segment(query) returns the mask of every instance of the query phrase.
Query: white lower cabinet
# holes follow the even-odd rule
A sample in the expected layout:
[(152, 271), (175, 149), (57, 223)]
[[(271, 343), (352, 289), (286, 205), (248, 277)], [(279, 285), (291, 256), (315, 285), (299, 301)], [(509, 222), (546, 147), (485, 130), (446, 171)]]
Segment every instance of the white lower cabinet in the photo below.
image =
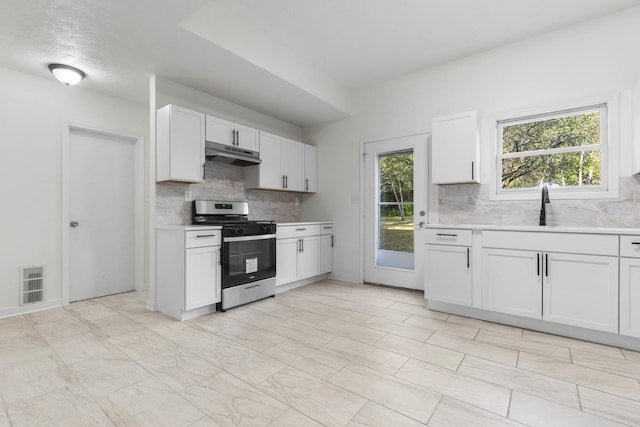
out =
[(471, 262), (472, 256), (472, 230), (446, 229), (428, 229), (424, 231), (426, 236), (425, 265), (425, 298), (429, 301), (435, 301), (466, 306), (472, 306), (473, 282), (473, 275)]
[(618, 329), (618, 257), (496, 249), (483, 249), (482, 279), (483, 289), (482, 309), (586, 328), (617, 333)]
[(537, 319), (542, 319), (542, 288), (540, 268), (541, 261), (539, 252), (496, 249), (482, 249), (482, 308), (488, 310), (515, 315)]
[(333, 224), (331, 223), (321, 224), (321, 242), (320, 244), (321, 248), (320, 261), (321, 259), (320, 273), (329, 273), (333, 271), (333, 249), (334, 245)]
[(276, 235), (276, 287), (328, 273), (332, 267), (332, 235), (322, 235), (323, 226), (330, 225), (332, 230), (332, 224), (310, 223), (302, 224), (278, 224)]
[(299, 238), (290, 238), (288, 239), (277, 239), (276, 246), (276, 286), (278, 286), (296, 281), (299, 276), (298, 256), (299, 246)]
[(425, 298), (432, 300), (461, 305), (471, 306), (472, 300), (472, 272), (470, 263), (471, 255), (471, 248), (462, 246), (436, 245), (426, 245), (425, 259), (426, 263), (425, 268), (426, 272), (425, 281)]
[(640, 338), (640, 259), (636, 258), (620, 258), (620, 296), (619, 300), (620, 304), (620, 334)]
[(545, 253), (543, 288), (543, 319), (558, 323), (616, 333), (618, 332), (618, 257)]
[(190, 310), (221, 302), (221, 290), (220, 286), (212, 286), (212, 284), (219, 284), (220, 278), (220, 246), (207, 247), (190, 249), (186, 249), (185, 284), (185, 310)]
[(320, 258), (321, 260), (321, 264), (320, 273), (329, 273), (333, 271), (333, 249), (334, 239), (333, 235), (321, 235), (321, 254)]
[(276, 246), (276, 286), (287, 284), (321, 274), (320, 261), (320, 235), (314, 236), (305, 236), (297, 238), (278, 239)]
[(321, 253), (320, 248), (320, 235), (314, 236), (307, 236), (300, 239), (301, 249), (298, 254), (299, 270), (299, 278), (301, 279), (315, 276), (320, 274), (320, 257)]
[(221, 302), (221, 267), (220, 263), (221, 245), (221, 228), (168, 226), (158, 228), (156, 234), (156, 292), (157, 310), (180, 320), (184, 320), (211, 311), (215, 311), (215, 304)]

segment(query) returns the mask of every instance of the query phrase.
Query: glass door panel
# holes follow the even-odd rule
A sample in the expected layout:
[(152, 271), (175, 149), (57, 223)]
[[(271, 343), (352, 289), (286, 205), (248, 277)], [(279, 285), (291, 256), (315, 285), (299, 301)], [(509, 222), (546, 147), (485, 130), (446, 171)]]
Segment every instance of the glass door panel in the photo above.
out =
[(414, 270), (414, 232), (413, 201), (414, 173), (413, 150), (378, 154), (378, 191), (377, 198), (379, 207), (377, 222), (378, 240), (376, 262), (377, 266), (391, 267)]

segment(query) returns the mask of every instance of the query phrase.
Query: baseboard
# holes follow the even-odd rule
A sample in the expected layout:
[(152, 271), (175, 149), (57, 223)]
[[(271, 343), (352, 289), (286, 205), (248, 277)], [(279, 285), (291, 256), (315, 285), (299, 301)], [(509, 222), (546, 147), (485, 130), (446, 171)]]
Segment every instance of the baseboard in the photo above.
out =
[(326, 274), (321, 274), (323, 275), (314, 276), (310, 278), (304, 279), (286, 284), (282, 285), (276, 287), (276, 294), (290, 290), (300, 287), (325, 279), (329, 276)]
[(38, 303), (22, 306), (5, 308), (0, 310), (0, 319), (3, 318), (10, 317), (27, 314), (59, 307), (63, 307), (62, 299), (56, 299)]
[(545, 320), (531, 319), (523, 317), (453, 304), (434, 301), (427, 301), (427, 308), (437, 311), (478, 319), (551, 334), (617, 347), (640, 351), (640, 339), (617, 334), (550, 322)]

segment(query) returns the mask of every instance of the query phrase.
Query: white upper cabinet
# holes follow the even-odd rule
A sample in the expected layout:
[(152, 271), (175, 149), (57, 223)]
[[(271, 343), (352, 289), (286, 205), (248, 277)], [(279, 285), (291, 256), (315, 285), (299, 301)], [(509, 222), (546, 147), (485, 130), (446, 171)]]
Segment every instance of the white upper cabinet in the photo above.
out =
[(304, 190), (310, 192), (317, 192), (317, 151), (315, 146), (309, 145), (304, 145), (305, 173), (305, 179), (304, 183), (305, 187)]
[(156, 139), (156, 178), (157, 182), (164, 181), (201, 182), (205, 180), (204, 170), (205, 160), (205, 114), (171, 104), (158, 109), (156, 123), (157, 130)]
[(259, 151), (259, 131), (255, 129), (212, 116), (206, 115), (206, 140), (209, 141), (231, 146), (235, 146), (253, 151)]
[(260, 152), (261, 164), (245, 168), (245, 183), (247, 189), (269, 189), (302, 192), (313, 190), (305, 190), (309, 181), (309, 188), (315, 188), (316, 184), (315, 155), (313, 161), (314, 168), (307, 173), (305, 157), (307, 146), (302, 143), (265, 132), (260, 132)]
[(633, 92), (633, 122), (633, 175), (640, 175), (640, 80), (634, 85)]
[(431, 160), (432, 176), (432, 182), (436, 184), (479, 183), (479, 142), (477, 116), (476, 111), (472, 111), (443, 117), (434, 118), (432, 122), (432, 156)]
[(283, 138), (281, 147), (282, 163), (282, 172), (285, 177), (285, 190), (303, 192), (305, 188), (304, 182), (305, 170), (305, 163), (304, 159), (305, 153), (305, 145), (299, 142)]

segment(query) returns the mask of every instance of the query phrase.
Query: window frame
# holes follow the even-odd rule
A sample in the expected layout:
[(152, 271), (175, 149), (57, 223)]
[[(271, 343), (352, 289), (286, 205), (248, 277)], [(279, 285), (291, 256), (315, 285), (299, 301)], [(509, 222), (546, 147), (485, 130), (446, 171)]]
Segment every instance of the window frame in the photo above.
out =
[[(507, 158), (538, 156), (561, 153), (599, 150), (601, 154), (601, 181), (599, 185), (556, 187), (552, 187), (551, 194), (554, 199), (592, 199), (619, 198), (619, 158), (618, 154), (619, 112), (619, 95), (614, 96), (595, 98), (569, 104), (563, 104), (496, 114), (491, 116), (489, 125), (491, 132), (489, 137), (492, 149), (492, 161), (490, 187), (490, 200), (537, 200), (540, 196), (540, 189), (535, 187), (520, 189), (502, 189), (502, 160)], [(573, 113), (585, 113), (597, 111), (603, 109), (607, 116), (601, 120), (601, 129), (600, 144), (581, 147), (571, 147), (526, 151), (527, 155), (523, 156), (519, 153), (502, 154), (502, 126), (507, 125), (526, 123), (540, 119), (550, 119), (567, 116)]]

